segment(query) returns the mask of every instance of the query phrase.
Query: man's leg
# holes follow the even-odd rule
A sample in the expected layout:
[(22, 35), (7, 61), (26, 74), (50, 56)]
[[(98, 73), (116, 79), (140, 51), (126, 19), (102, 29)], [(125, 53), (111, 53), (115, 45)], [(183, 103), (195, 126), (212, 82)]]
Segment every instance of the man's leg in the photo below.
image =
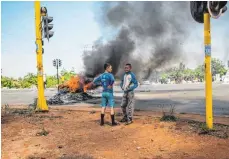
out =
[(106, 107), (102, 107), (101, 112), (101, 120), (100, 125), (103, 126), (104, 125), (104, 121), (105, 111)]
[(124, 93), (122, 98), (121, 107), (123, 114), (124, 115), (120, 122), (126, 122), (127, 120), (127, 111), (126, 110), (128, 102), (127, 104), (128, 100), (127, 102), (127, 93)]
[(134, 106), (134, 101), (135, 103), (134, 98), (134, 92), (129, 92), (127, 96), (128, 100), (127, 98), (128, 102), (127, 107), (127, 124), (131, 124), (133, 120)]
[(101, 107), (102, 105), (101, 114), (101, 120), (100, 125), (103, 126), (104, 125), (104, 121), (105, 111), (107, 103), (107, 98), (103, 95), (105, 94), (102, 94), (102, 98)]
[(114, 98), (112, 93), (110, 93), (109, 96), (108, 104), (109, 104), (111, 111), (111, 116), (112, 126), (114, 126), (118, 125), (115, 121), (115, 116), (114, 107), (115, 101), (114, 103)]

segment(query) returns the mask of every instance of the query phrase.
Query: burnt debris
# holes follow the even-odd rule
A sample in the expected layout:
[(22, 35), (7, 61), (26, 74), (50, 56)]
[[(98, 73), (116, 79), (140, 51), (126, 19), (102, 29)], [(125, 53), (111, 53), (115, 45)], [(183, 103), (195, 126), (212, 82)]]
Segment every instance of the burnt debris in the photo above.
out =
[(50, 105), (64, 105), (77, 103), (84, 102), (91, 103), (95, 103), (95, 100), (100, 98), (98, 97), (93, 97), (93, 96), (88, 94), (84, 92), (78, 93), (62, 92), (60, 92), (58, 93), (49, 99), (47, 100), (47, 104)]

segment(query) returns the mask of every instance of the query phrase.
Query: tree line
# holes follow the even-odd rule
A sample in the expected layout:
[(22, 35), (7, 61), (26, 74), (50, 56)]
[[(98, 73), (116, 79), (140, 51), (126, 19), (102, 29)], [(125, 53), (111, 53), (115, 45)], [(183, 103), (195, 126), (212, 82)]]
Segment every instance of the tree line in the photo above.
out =
[[(185, 65), (186, 64), (180, 63), (179, 66), (171, 68), (163, 72), (162, 73), (160, 76), (160, 82), (163, 83), (167, 83), (169, 78), (171, 81), (175, 81), (177, 83), (181, 83), (182, 81), (183, 80), (188, 81), (192, 81), (196, 80), (200, 82), (202, 82), (204, 81), (205, 71), (205, 64), (200, 65), (198, 66), (194, 69), (186, 68)], [(220, 76), (221, 77), (226, 74), (227, 70), (225, 66), (221, 60), (214, 58), (212, 58), (211, 67), (212, 77), (216, 76), (216, 74), (219, 74)], [(213, 80), (214, 82), (214, 77)]]
[[(37, 87), (37, 75), (33, 73), (28, 73), (28, 74), (21, 78), (21, 77), (17, 79), (16, 78), (12, 78), (4, 76), (1, 77), (1, 87), (14, 88), (26, 88)], [(47, 83), (46, 86), (47, 88), (56, 87), (57, 83), (57, 76), (55, 75), (46, 75), (46, 79)], [(75, 71), (68, 71), (64, 69), (60, 72), (61, 77), (62, 79), (63, 77), (64, 81), (69, 80), (72, 76), (76, 75)], [(61, 83), (61, 78), (60, 80)]]
[[(182, 81), (183, 80), (188, 81), (192, 81), (197, 80), (201, 82), (204, 81), (205, 68), (204, 64), (198, 66), (194, 69), (186, 68), (184, 64), (180, 62), (179, 66), (168, 69), (160, 73), (160, 82), (163, 83), (167, 83), (169, 79), (176, 82), (177, 83), (181, 83)], [(32, 73), (28, 73), (28, 74), (23, 77), (24, 78), (19, 78), (17, 79), (4, 76), (1, 77), (1, 87), (14, 88), (30, 88), (34, 86), (35, 88), (37, 85), (37, 75)], [(227, 70), (223, 64), (223, 62), (218, 59), (214, 58), (212, 60), (212, 76), (215, 76), (216, 74), (220, 74), (220, 78), (221, 77), (226, 74)], [(46, 78), (47, 83), (46, 86), (47, 88), (56, 87), (57, 83), (57, 80), (56, 75), (47, 75)], [(72, 70), (70, 71), (63, 69), (60, 73), (61, 77), (65, 80), (63, 81), (69, 80), (72, 76), (76, 75), (76, 72)]]

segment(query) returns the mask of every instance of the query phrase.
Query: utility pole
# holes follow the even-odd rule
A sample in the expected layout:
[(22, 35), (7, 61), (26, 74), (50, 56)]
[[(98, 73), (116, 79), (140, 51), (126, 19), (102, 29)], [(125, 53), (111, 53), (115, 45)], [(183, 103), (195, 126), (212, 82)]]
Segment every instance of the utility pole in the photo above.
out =
[(205, 54), (205, 87), (206, 105), (206, 123), (208, 128), (212, 129), (213, 127), (213, 115), (212, 98), (212, 81), (211, 64), (211, 38), (210, 21), (210, 16), (208, 12), (205, 12), (204, 15), (204, 36)]
[[(59, 70), (58, 72), (60, 66), (61, 68), (62, 65), (62, 61), (59, 59), (54, 59), (53, 62), (53, 66), (56, 67), (57, 71), (57, 85), (59, 86)], [(59, 87), (58, 88), (58, 93), (59, 91)]]
[(212, 96), (212, 83), (211, 62), (211, 38), (210, 21), (210, 17), (215, 18), (213, 19), (218, 19), (227, 9), (226, 4), (228, 3), (225, 1), (191, 1), (190, 3), (191, 13), (194, 20), (200, 23), (204, 23), (204, 35), (205, 55), (205, 94), (206, 114), (206, 122), (207, 128), (212, 129), (213, 129), (213, 115)]
[(40, 3), (39, 1), (35, 1), (35, 17), (36, 35), (36, 45), (37, 63), (37, 84), (38, 92), (37, 105), (36, 110), (39, 111), (48, 111), (48, 108), (44, 94), (44, 89), (43, 72), (43, 65), (42, 56), (43, 52), (42, 43), (43, 43), (42, 36), (41, 17), (41, 10)]
[[(53, 27), (53, 25), (48, 23), (52, 22), (53, 18), (47, 16), (47, 11), (46, 7), (41, 7), (40, 5), (40, 1), (36, 1), (34, 2), (35, 8), (35, 24), (36, 36), (36, 40), (35, 45), (36, 43), (37, 64), (37, 84), (38, 92), (37, 105), (36, 110), (39, 111), (48, 111), (48, 108), (44, 94), (44, 90), (43, 71), (43, 55), (44, 51), (43, 46), (44, 45), (42, 37), (42, 32), (44, 32), (44, 38), (47, 38), (48, 40), (53, 36), (54, 32), (50, 31)], [(42, 29), (42, 25), (43, 23), (43, 27)]]

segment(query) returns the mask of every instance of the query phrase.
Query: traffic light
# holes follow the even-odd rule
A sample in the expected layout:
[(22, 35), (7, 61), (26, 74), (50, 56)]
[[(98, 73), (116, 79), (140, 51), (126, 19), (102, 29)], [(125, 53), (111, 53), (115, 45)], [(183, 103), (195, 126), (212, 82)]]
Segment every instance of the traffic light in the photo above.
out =
[(191, 0), (190, 5), (191, 14), (194, 20), (200, 23), (204, 23), (204, 14), (205, 12), (209, 13), (212, 18), (216, 19), (220, 17), (227, 9), (226, 5), (227, 3), (227, 1), (192, 1)]
[(200, 23), (204, 23), (204, 13), (206, 9), (207, 5), (207, 2), (201, 1), (192, 1), (190, 2), (190, 6), (191, 14), (192, 16), (195, 21)]
[(60, 59), (59, 61), (59, 66), (63, 65), (62, 64), (62, 61)]
[(54, 61), (53, 59), (53, 66), (56, 67), (56, 63), (57, 64), (55, 59)]
[(216, 19), (220, 17), (221, 15), (222, 14), (227, 10), (226, 3), (227, 5), (227, 1), (208, 1), (207, 4), (208, 11), (211, 17)]
[(48, 40), (49, 42), (49, 40), (54, 34), (54, 32), (53, 31), (49, 31), (53, 28), (53, 24), (49, 24), (53, 21), (53, 17), (45, 16), (43, 18), (43, 24), (44, 34), (44, 38), (47, 38)]

